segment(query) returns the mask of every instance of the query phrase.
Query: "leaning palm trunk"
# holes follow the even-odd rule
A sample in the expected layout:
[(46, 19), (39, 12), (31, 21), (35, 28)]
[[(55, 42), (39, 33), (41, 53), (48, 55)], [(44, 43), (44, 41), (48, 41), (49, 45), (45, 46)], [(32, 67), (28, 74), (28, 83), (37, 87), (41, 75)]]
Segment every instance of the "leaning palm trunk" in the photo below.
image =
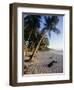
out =
[(31, 30), (28, 40), (29, 40), (32, 34), (32, 32)]
[(33, 58), (38, 50), (42, 40), (43, 40), (45, 36), (48, 31), (48, 29), (42, 36), (40, 40), (35, 49), (30, 59), (31, 62), (33, 59)]

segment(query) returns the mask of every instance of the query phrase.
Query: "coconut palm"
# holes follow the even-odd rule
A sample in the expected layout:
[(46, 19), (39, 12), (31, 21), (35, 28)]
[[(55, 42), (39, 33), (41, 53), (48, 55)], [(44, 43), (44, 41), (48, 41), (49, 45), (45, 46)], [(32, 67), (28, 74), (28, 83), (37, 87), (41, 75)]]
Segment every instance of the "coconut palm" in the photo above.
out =
[(39, 50), (49, 50), (48, 47), (49, 43), (50, 44), (48, 39), (47, 36), (41, 41), (38, 51)]
[(41, 42), (45, 37), (46, 33), (49, 33), (49, 36), (51, 36), (51, 31), (55, 32), (55, 33), (59, 34), (60, 32), (58, 28), (56, 26), (59, 21), (58, 16), (45, 16), (44, 19), (45, 19), (44, 26), (42, 30), (41, 37), (33, 53), (31, 58), (29, 59), (32, 60), (36, 53), (39, 48)]
[[(38, 39), (38, 34), (39, 36), (38, 31), (40, 27), (40, 24), (41, 16), (37, 15), (27, 15), (25, 16), (24, 17), (24, 40), (29, 42), (29, 46), (36, 45), (34, 46), (36, 46)], [(31, 45), (31, 44), (32, 44), (33, 45)]]

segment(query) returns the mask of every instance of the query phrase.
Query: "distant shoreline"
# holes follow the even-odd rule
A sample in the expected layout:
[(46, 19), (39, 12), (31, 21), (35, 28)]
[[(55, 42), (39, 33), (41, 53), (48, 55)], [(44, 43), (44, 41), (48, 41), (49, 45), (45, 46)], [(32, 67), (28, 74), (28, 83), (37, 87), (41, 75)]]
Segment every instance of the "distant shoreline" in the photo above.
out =
[(52, 49), (48, 48), (48, 50), (39, 50), (39, 52), (45, 52), (49, 51), (49, 52), (58, 54), (63, 55), (63, 50)]

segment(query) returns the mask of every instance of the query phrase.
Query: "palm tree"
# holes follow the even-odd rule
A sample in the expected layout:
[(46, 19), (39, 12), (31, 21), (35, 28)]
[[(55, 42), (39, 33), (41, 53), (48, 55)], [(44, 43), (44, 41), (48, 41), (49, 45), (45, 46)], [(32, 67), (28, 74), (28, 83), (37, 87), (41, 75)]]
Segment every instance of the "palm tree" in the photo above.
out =
[[(39, 38), (37, 38), (39, 34), (38, 33), (38, 29), (40, 28), (40, 24), (41, 16), (37, 15), (27, 15), (25, 16), (24, 17), (24, 39), (25, 41), (29, 41), (29, 46), (30, 46), (34, 45), (35, 43), (35, 47), (36, 46), (38, 39)], [(32, 44), (33, 45), (31, 45), (31, 44)]]
[(38, 50), (48, 50), (48, 45), (50, 44), (48, 39), (46, 35), (45, 37), (41, 42)]
[(47, 32), (48, 32), (50, 37), (51, 33), (50, 32), (52, 31), (58, 34), (61, 32), (59, 30), (56, 26), (59, 21), (58, 16), (50, 16), (52, 17), (48, 16), (45, 16), (44, 19), (45, 19), (44, 28), (42, 30), (41, 37), (33, 53), (31, 58), (29, 59), (32, 60), (36, 53), (39, 48), (41, 42), (44, 38)]

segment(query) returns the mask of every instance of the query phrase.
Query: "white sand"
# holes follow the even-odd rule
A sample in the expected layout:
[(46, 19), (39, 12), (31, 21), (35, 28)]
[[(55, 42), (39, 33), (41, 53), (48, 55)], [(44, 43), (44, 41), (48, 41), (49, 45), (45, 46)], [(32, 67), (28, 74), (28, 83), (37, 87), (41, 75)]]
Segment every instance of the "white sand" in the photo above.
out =
[[(34, 74), (47, 73), (62, 73), (63, 71), (63, 51), (53, 50), (49, 50), (51, 51), (40, 51), (37, 53), (38, 63), (33, 64), (29, 66), (28, 72), (25, 74)], [(48, 67), (48, 64), (52, 62), (53, 60), (58, 62), (56, 63), (55, 63), (50, 67)]]

